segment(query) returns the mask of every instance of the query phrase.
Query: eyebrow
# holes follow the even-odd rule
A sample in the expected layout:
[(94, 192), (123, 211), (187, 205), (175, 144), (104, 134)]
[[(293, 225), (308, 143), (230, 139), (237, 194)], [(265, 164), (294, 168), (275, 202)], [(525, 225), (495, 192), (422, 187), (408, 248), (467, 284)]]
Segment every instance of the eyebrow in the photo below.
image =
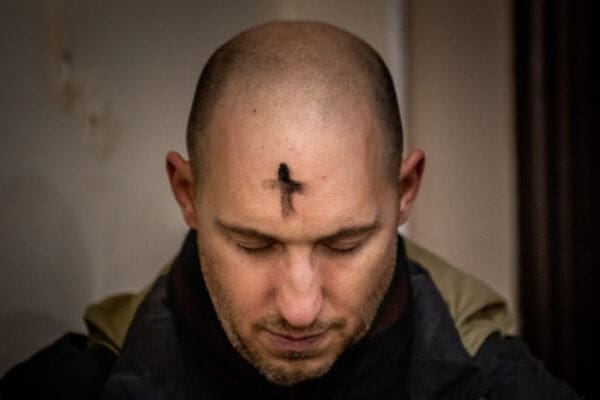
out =
[(248, 237), (269, 241), (274, 241), (278, 240), (275, 237), (259, 231), (255, 229), (241, 226), (232, 224), (226, 223), (215, 218), (216, 225), (223, 230), (233, 233)]
[[(357, 225), (339, 228), (339, 229), (332, 233), (316, 239), (315, 242), (325, 242), (332, 241), (344, 238), (364, 235), (368, 235), (377, 230), (381, 225), (379, 216), (377, 216), (373, 222), (362, 225)], [(281, 242), (281, 240), (274, 236), (260, 231), (253, 228), (227, 223), (215, 218), (215, 222), (218, 227), (225, 231), (247, 237), (266, 241)]]

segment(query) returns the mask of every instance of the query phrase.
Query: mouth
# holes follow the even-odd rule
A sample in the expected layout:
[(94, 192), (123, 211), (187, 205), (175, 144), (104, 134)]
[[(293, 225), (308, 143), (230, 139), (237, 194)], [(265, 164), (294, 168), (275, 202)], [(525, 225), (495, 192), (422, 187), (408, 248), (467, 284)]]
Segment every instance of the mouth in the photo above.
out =
[(321, 348), (325, 340), (327, 331), (325, 331), (314, 333), (297, 335), (288, 333), (280, 333), (271, 331), (267, 331), (268, 338), (271, 346), (276, 353), (315, 353)]

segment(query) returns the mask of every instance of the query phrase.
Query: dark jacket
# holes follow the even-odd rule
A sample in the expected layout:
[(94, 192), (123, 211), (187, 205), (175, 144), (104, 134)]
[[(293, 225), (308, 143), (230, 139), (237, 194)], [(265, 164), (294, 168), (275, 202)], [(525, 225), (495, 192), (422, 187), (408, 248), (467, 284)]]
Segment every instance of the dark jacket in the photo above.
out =
[[(135, 306), (135, 318), (127, 323), (127, 338), (118, 344), (112, 334), (99, 335), (98, 326), (89, 322), (92, 336), (68, 335), (9, 372), (0, 383), (0, 396), (5, 400), (16, 398), (61, 398), (144, 399), (233, 398), (256, 399), (284, 398), (317, 400), (321, 398), (356, 399), (571, 399), (578, 398), (567, 386), (549, 374), (541, 363), (532, 357), (524, 344), (514, 337), (506, 336), (497, 312), (489, 314), (498, 305), (493, 302), (484, 302), (466, 317), (460, 298), (469, 297), (455, 292), (472, 287), (444, 279), (445, 296), (430, 277), (441, 273), (434, 266), (428, 271), (405, 257), (404, 246), (400, 242), (397, 269), (406, 271), (411, 293), (409, 314), (373, 342), (360, 345), (345, 354), (324, 378), (288, 389), (279, 388), (270, 384), (227, 350), (219, 351), (197, 344), (197, 340), (184, 329), (172, 307), (169, 295), (169, 274), (159, 277), (139, 306)], [(194, 250), (185, 245), (178, 259), (194, 259), (194, 254), (184, 254)], [(400, 338), (410, 333), (407, 347)]]

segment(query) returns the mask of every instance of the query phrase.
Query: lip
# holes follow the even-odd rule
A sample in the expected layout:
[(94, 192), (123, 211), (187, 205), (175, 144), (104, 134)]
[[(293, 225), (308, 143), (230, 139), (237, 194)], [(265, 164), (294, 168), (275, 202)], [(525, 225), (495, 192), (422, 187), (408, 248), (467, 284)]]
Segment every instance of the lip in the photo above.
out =
[(315, 333), (301, 335), (297, 335), (267, 331), (272, 347), (278, 352), (313, 352), (319, 348), (325, 337), (326, 331)]

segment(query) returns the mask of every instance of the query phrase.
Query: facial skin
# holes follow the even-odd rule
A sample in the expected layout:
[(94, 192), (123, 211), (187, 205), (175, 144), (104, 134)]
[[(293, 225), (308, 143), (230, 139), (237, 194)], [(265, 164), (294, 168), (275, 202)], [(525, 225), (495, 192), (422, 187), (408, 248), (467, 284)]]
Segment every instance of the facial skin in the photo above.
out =
[[(324, 375), (343, 352), (363, 337), (370, 327), (379, 305), (391, 281), (395, 264), (397, 227), (406, 221), (417, 193), (424, 162), (423, 152), (412, 152), (402, 163), (397, 187), (391, 184), (386, 171), (382, 128), (365, 96), (332, 92), (328, 87), (321, 93), (305, 89), (302, 79), (290, 78), (258, 87), (241, 81), (229, 85), (207, 129), (210, 133), (205, 144), (205, 161), (208, 166), (200, 182), (194, 182), (189, 163), (176, 153), (167, 155), (167, 168), (172, 188), (188, 226), (198, 232), (198, 249), (203, 276), (217, 314), (230, 342), (244, 358), (274, 384), (287, 386)], [(277, 179), (281, 162), (289, 167), (290, 178), (303, 184), (302, 191), (292, 193), (293, 212), (282, 212), (280, 189), (270, 183)], [(335, 101), (314, 101), (335, 95)]]

